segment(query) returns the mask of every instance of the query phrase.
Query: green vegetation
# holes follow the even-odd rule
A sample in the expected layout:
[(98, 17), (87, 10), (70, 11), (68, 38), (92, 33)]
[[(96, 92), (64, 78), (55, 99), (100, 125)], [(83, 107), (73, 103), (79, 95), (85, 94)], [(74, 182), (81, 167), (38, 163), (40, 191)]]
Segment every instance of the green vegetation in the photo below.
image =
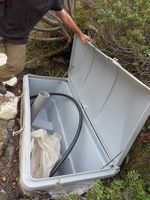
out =
[(150, 46), (149, 48), (150, 40), (150, 1), (146, 0), (127, 0), (123, 1), (119, 0), (96, 0), (92, 1), (85, 0), (84, 3), (80, 1), (78, 8), (76, 12), (76, 18), (78, 22), (81, 22), (81, 27), (88, 31), (90, 33), (94, 32), (93, 41), (98, 47), (108, 55), (112, 57), (116, 57), (123, 66), (125, 68), (134, 75), (136, 76), (148, 85), (150, 85), (150, 79), (149, 81), (150, 73)]
[(118, 1), (108, 0), (96, 0), (96, 8), (95, 8), (97, 15), (98, 19), (97, 21), (98, 25), (102, 28), (106, 28), (117, 38), (119, 43), (123, 45), (127, 45), (134, 48), (135, 51), (138, 51), (145, 54), (146, 55), (150, 55), (150, 51), (147, 40), (146, 40), (148, 32), (148, 27), (150, 23), (150, 12), (149, 8), (150, 6), (150, 2), (148, 1), (138, 0), (124, 1), (116, 0)]
[(86, 196), (86, 199), (89, 200), (95, 199), (96, 200), (146, 200), (150, 199), (150, 195), (146, 194), (142, 181), (139, 174), (133, 170), (129, 172), (128, 172), (126, 176), (122, 179), (120, 180), (118, 179), (114, 179), (110, 184), (110, 186), (106, 186), (101, 180), (98, 181), (91, 190)]
[(139, 174), (136, 171), (132, 170), (133, 171), (129, 171), (122, 179), (113, 179), (113, 181), (108, 180), (107, 182), (105, 181), (99, 180), (94, 184), (89, 192), (83, 197), (78, 196), (77, 194), (73, 194), (68, 197), (69, 196), (64, 197), (63, 200), (149, 200), (150, 198), (150, 187), (147, 187), (147, 192), (145, 192), (144, 184), (143, 183), (141, 179)]

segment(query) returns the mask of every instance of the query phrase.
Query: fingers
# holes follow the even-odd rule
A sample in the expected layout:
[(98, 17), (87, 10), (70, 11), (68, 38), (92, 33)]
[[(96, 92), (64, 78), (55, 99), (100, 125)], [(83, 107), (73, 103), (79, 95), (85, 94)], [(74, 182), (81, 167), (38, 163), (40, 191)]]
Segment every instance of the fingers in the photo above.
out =
[(81, 38), (80, 38), (83, 43), (86, 44), (86, 43), (91, 41), (92, 39), (90, 36), (83, 34)]

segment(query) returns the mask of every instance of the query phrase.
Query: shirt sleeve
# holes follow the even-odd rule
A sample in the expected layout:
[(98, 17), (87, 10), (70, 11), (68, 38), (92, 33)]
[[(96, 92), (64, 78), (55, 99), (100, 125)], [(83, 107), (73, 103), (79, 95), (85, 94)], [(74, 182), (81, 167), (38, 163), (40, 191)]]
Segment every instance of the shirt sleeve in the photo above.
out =
[(53, 3), (52, 10), (57, 11), (61, 11), (64, 7), (64, 0), (53, 0)]

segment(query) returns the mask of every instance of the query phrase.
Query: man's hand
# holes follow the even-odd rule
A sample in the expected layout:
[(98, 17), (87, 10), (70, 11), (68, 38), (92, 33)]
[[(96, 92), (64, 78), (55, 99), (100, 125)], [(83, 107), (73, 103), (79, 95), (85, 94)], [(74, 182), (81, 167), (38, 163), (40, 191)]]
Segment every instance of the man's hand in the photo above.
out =
[(79, 36), (81, 41), (85, 44), (86, 43), (90, 41), (91, 41), (91, 37), (85, 34), (81, 33)]
[(91, 37), (87, 35), (86, 35), (83, 33), (82, 32), (71, 17), (64, 9), (60, 11), (58, 11), (56, 12), (57, 16), (68, 26), (71, 30), (79, 36), (80, 40), (84, 43), (86, 43), (91, 40)]

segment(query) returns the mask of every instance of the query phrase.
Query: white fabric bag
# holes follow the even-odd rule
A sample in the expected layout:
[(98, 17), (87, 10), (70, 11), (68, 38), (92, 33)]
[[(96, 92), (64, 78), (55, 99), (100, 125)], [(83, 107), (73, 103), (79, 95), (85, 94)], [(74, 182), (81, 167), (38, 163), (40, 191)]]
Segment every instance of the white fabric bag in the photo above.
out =
[(55, 133), (53, 135), (49, 135), (46, 130), (42, 129), (38, 129), (40, 130), (33, 131), (31, 135), (31, 174), (33, 178), (44, 178), (49, 177), (49, 175), (55, 164), (58, 160), (60, 157), (60, 142), (61, 138), (59, 134)]

